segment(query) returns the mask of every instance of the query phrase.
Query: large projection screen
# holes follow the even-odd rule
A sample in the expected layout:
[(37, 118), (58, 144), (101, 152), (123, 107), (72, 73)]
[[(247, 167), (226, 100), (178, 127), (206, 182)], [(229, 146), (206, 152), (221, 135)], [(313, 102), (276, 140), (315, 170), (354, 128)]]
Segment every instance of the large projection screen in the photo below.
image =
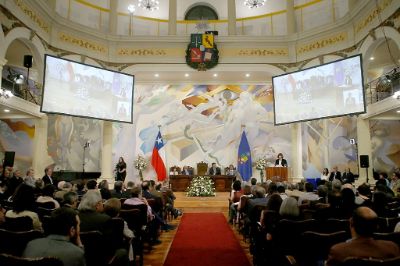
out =
[(303, 70), (273, 77), (274, 109), (275, 125), (279, 125), (296, 122), (313, 120), (323, 118), (340, 116), (354, 114), (365, 113), (365, 100), (363, 84), (363, 76), (361, 54), (355, 56)]
[(121, 122), (132, 123), (133, 94), (134, 84), (134, 76), (122, 73), (112, 71), (48, 55), (45, 55), (45, 61), (43, 94), (42, 98), (41, 112), (91, 118)]

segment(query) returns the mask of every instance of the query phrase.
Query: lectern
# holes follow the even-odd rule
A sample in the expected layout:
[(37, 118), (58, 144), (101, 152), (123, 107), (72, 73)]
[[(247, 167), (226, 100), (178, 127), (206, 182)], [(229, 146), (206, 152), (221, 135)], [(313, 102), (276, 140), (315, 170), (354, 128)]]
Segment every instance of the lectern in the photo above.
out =
[(267, 167), (266, 170), (266, 178), (269, 179), (270, 179), (275, 176), (279, 176), (281, 179), (281, 181), (287, 181), (288, 179), (288, 167)]

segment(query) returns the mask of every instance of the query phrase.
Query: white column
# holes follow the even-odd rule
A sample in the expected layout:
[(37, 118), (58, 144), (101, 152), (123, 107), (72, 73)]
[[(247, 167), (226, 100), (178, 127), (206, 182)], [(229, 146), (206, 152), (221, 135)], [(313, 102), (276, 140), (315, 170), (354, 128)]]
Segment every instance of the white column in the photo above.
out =
[[(372, 154), (371, 142), (370, 125), (369, 120), (358, 117), (357, 120), (357, 136), (358, 158), (358, 163), (360, 155), (368, 155), (369, 157), (369, 164), (368, 173), (369, 183), (374, 183), (373, 175)], [(359, 172), (359, 176), (360, 174), (358, 181), (359, 184), (366, 182), (366, 169), (360, 167)]]
[(53, 161), (48, 154), (47, 148), (48, 146), (47, 142), (48, 138), (48, 118), (46, 114), (43, 117), (35, 119), (35, 130), (33, 142), (32, 164), (32, 168), (34, 169), (35, 174), (35, 178), (41, 178), (44, 174), (44, 169), (49, 165), (53, 163)]
[(291, 131), (292, 141), (291, 148), (292, 162), (288, 162), (289, 166), (291, 167), (292, 175), (291, 177), (296, 179), (303, 178), (302, 173), (302, 142), (301, 125), (300, 123), (296, 123), (291, 125)]
[(177, 33), (177, 0), (169, 0), (169, 11), (168, 30), (168, 35), (176, 35)]
[(110, 3), (109, 23), (109, 33), (113, 35), (117, 35), (118, 21), (118, 2), (120, 1), (111, 0)]
[[(6, 65), (7, 61), (6, 59), (1, 59), (0, 57), (0, 73), (2, 73), (3, 67), (4, 66)], [(0, 77), (0, 89), (2, 84), (2, 79)]]
[(227, 0), (228, 10), (228, 35), (236, 35), (236, 5), (235, 0)]
[(103, 124), (102, 154), (101, 169), (101, 178), (114, 180), (113, 179), (112, 158), (112, 133), (113, 129), (112, 126), (112, 122), (108, 121), (104, 121)]
[(287, 36), (296, 32), (296, 24), (295, 13), (294, 4), (294, 0), (287, 0), (287, 6), (286, 11), (287, 19), (286, 24), (287, 22)]

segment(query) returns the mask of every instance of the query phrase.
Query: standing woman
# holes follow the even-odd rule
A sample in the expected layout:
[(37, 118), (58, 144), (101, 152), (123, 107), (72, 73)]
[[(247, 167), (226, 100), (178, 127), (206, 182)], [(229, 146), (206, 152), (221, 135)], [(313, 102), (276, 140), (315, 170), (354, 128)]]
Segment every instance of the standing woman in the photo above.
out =
[(124, 157), (120, 157), (118, 162), (116, 166), (116, 173), (117, 171), (116, 177), (116, 181), (120, 181), (124, 182), (126, 175), (126, 164), (123, 158)]

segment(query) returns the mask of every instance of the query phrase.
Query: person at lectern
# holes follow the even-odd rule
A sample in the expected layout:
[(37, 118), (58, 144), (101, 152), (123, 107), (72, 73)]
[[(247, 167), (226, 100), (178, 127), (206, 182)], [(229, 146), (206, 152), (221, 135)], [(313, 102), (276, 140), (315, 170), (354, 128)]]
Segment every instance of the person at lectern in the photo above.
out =
[(287, 161), (283, 158), (283, 154), (281, 153), (279, 153), (277, 157), (277, 160), (275, 162), (275, 166), (282, 167), (287, 167), (288, 165), (287, 166)]
[(212, 163), (212, 165), (210, 169), (209, 170), (209, 175), (221, 175), (221, 169), (218, 167), (217, 167), (216, 163)]
[(120, 181), (124, 182), (126, 175), (126, 167), (127, 167), (125, 162), (123, 158), (124, 157), (120, 157), (118, 162), (115, 168), (116, 174), (116, 181)]

